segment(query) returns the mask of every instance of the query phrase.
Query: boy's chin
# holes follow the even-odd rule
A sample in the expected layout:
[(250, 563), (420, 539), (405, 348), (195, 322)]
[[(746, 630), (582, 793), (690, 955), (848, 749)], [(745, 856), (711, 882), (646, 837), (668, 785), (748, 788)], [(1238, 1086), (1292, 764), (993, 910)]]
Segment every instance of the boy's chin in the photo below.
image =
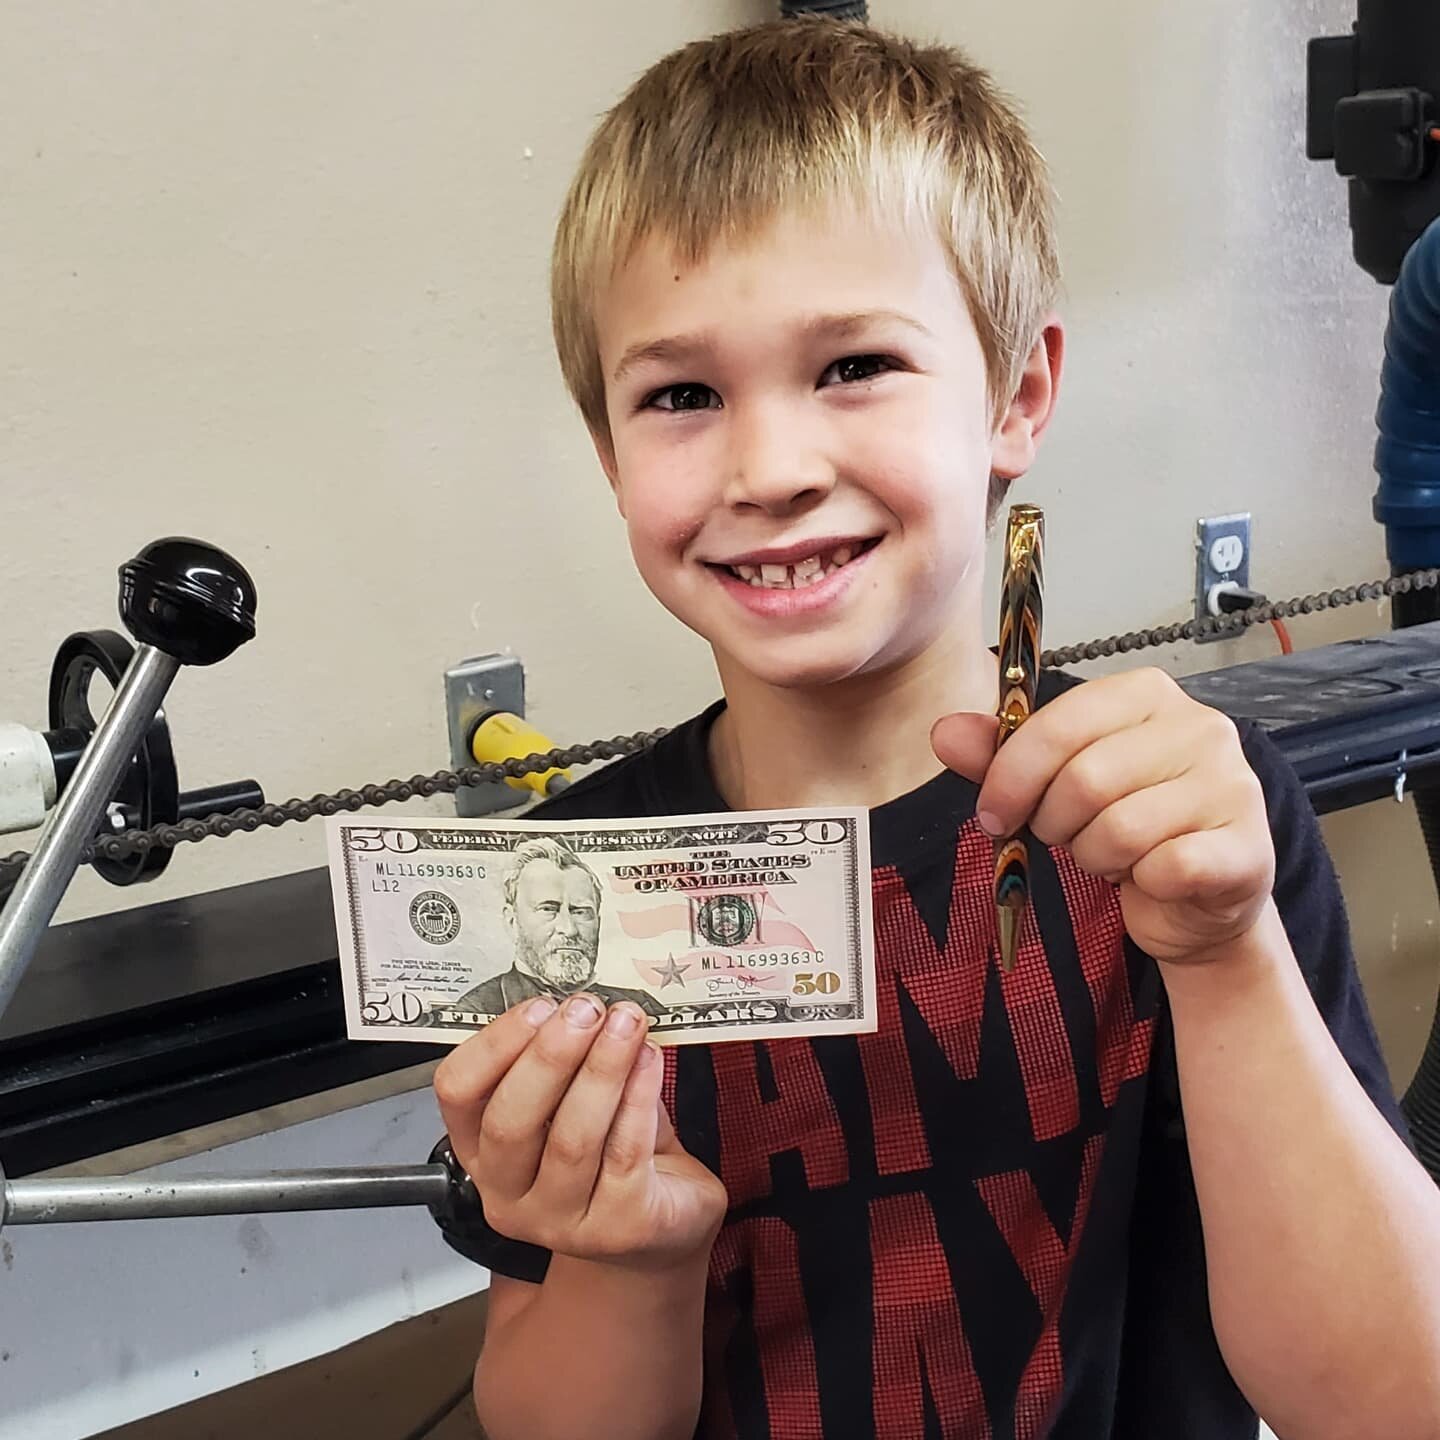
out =
[(742, 675), (753, 681), (781, 690), (800, 692), (819, 690), (880, 673), (889, 668), (878, 656), (843, 651), (837, 648), (827, 653), (826, 648), (812, 644), (778, 647), (768, 653), (751, 652), (738, 654), (715, 647), (719, 671), (726, 684)]

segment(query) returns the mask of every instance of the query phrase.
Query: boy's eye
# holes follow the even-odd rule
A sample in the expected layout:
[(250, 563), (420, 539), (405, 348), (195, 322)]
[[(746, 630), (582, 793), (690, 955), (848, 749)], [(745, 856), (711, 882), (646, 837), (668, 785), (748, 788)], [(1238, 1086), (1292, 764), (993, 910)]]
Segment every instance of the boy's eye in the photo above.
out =
[(666, 387), (651, 394), (645, 401), (645, 408), (678, 411), (702, 410), (719, 407), (719, 395), (710, 387), (701, 383), (688, 382)]
[(842, 358), (828, 367), (821, 377), (821, 384), (826, 383), (826, 378), (832, 375), (841, 383), (852, 383), (868, 379), (893, 367), (886, 357), (879, 355), (857, 355)]

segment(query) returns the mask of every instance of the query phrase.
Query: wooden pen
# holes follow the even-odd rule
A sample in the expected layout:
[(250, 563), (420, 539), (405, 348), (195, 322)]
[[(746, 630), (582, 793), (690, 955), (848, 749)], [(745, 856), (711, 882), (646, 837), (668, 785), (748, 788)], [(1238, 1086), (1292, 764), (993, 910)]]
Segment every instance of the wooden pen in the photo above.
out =
[[(999, 691), (997, 751), (1030, 715), (1036, 706), (1041, 652), (1040, 638), (1043, 609), (1043, 511), (1031, 504), (1013, 505), (1008, 520), (999, 622)], [(996, 840), (994, 882), (1000, 961), (1007, 974), (1014, 969), (1022, 920), (1030, 895), (1028, 832), (1023, 826), (1017, 833)]]

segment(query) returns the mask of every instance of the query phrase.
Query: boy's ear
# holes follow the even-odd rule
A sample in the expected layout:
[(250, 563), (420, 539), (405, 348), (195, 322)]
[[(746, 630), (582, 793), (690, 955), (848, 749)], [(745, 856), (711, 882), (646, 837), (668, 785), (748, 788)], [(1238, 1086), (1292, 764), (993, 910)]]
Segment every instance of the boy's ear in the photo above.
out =
[(613, 442), (608, 431), (589, 426), (589, 432), (600, 464), (606, 476), (616, 500), (622, 518), (624, 518), (624, 502), (618, 478), (618, 468), (615, 457)]
[(1046, 319), (1042, 332), (1027, 358), (1017, 391), (994, 433), (991, 471), (1006, 480), (1014, 480), (1027, 471), (1033, 463), (1042, 436), (1054, 412), (1063, 365), (1065, 339), (1063, 325), (1058, 316), (1053, 314)]

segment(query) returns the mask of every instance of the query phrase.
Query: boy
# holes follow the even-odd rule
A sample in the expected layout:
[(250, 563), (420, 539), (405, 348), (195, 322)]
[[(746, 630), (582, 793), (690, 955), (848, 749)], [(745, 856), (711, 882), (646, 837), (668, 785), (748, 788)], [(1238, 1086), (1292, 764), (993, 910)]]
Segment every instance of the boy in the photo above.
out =
[[(1264, 737), (1192, 702), (1156, 670), (1080, 683), (1047, 673), (1039, 710), (995, 758), (996, 661), (981, 630), (984, 536), (1011, 482), (1028, 468), (1052, 411), (1063, 351), (1049, 201), (1041, 161), (990, 80), (955, 54), (820, 20), (789, 20), (689, 45), (649, 71), (598, 128), (560, 219), (552, 276), (559, 356), (625, 520), (637, 569), (661, 602), (712, 645), (725, 698), (643, 754), (590, 777), (540, 812), (559, 818), (860, 804), (871, 807), (879, 1027), (874, 1035), (656, 1050), (634, 1005), (531, 997), (450, 1055), (434, 1081), (450, 1139), (486, 1211), (462, 1247), (495, 1276), (474, 1399), (491, 1440), (676, 1440), (694, 1434), (747, 1437), (1250, 1436), (1256, 1407), (1289, 1437), (1440, 1435), (1440, 1198), (1408, 1150), (1352, 966), (1341, 900), (1302, 790)], [(996, 964), (989, 839), (1028, 820), (1036, 838), (1032, 904), (1013, 974)]]

